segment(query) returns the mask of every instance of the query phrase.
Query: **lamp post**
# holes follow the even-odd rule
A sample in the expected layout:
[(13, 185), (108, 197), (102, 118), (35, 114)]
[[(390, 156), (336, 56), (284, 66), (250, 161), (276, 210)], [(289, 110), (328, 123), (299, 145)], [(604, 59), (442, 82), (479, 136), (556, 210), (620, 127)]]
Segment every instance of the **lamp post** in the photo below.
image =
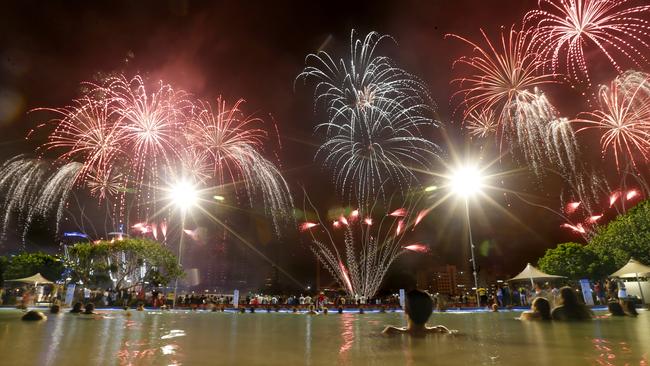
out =
[[(196, 188), (192, 184), (185, 180), (183, 180), (178, 182), (169, 189), (169, 197), (175, 206), (179, 208), (181, 217), (181, 226), (178, 253), (178, 264), (182, 267), (181, 259), (182, 255), (182, 249), (184, 242), (185, 219), (187, 214), (187, 210), (193, 206), (196, 205), (198, 197)], [(172, 303), (172, 307), (175, 308), (176, 302), (178, 295), (177, 291), (178, 287), (178, 277), (175, 278), (174, 295)]]
[(452, 192), (456, 195), (464, 200), (468, 232), (468, 239), (470, 247), (472, 267), (477, 305), (480, 306), (480, 299), (478, 291), (478, 275), (476, 267), (476, 263), (471, 225), (469, 206), (469, 199), (476, 194), (481, 192), (483, 184), (483, 177), (480, 170), (475, 165), (467, 165), (454, 170), (449, 177), (449, 185)]

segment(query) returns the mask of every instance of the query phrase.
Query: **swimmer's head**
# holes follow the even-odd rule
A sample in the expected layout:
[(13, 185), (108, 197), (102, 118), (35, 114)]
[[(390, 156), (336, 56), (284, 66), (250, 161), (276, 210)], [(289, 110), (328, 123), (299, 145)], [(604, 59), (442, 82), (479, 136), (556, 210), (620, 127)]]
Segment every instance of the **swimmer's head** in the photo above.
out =
[(419, 290), (411, 290), (406, 294), (405, 305), (405, 311), (413, 323), (420, 325), (425, 324), (431, 315), (433, 308), (433, 302), (428, 294)]

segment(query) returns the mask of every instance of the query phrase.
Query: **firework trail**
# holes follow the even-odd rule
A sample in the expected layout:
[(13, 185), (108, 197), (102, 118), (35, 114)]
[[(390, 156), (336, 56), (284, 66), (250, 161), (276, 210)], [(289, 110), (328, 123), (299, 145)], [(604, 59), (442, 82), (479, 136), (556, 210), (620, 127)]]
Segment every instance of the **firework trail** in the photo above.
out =
[(388, 109), (383, 111), (378, 108), (362, 113), (354, 114), (355, 121), (343, 124), (327, 122), (316, 127), (330, 130), (330, 137), (317, 149), (316, 158), (322, 160), (325, 166), (333, 170), (336, 186), (349, 198), (356, 197), (360, 205), (364, 206), (378, 195), (383, 193), (383, 186), (387, 179), (404, 189), (409, 187), (416, 178), (410, 168), (426, 168), (438, 149), (436, 145), (418, 135), (418, 127), (430, 124), (430, 120), (409, 115), (407, 110)]
[(252, 206), (256, 197), (261, 196), (265, 207), (273, 219), (277, 230), (282, 222), (291, 216), (293, 203), (289, 193), (288, 185), (275, 165), (262, 156), (263, 141), (268, 137), (266, 131), (260, 128), (261, 119), (248, 117), (240, 109), (243, 99), (238, 100), (233, 106), (229, 107), (224, 99), (218, 98), (217, 107), (214, 111), (208, 102), (200, 102), (194, 106), (188, 130), (188, 138), (193, 149), (204, 156), (209, 156), (213, 169), (212, 174), (217, 180), (217, 185), (228, 183), (237, 186), (240, 181), (244, 186)]
[(394, 261), (402, 254), (409, 251), (418, 252), (428, 252), (428, 247), (420, 243), (403, 244), (407, 228), (414, 228), (422, 219), (415, 208), (417, 200), (413, 201), (407, 208), (401, 208), (402, 216), (383, 215), (380, 220), (373, 220), (361, 210), (347, 216), (342, 215), (330, 225), (324, 222), (307, 196), (306, 200), (318, 218), (316, 222), (305, 222), (300, 225), (301, 231), (309, 232), (312, 240), (311, 248), (315, 256), (329, 271), (350, 297), (361, 296), (372, 298), (376, 294), (386, 273)]
[(470, 134), (476, 137), (484, 137), (494, 134), (499, 141), (500, 150), (507, 143), (509, 148), (521, 150), (528, 166), (538, 175), (542, 174), (543, 168), (550, 163), (566, 172), (573, 172), (578, 148), (572, 128), (566, 119), (562, 118), (546, 97), (538, 88), (543, 85), (554, 82), (554, 74), (538, 73), (544, 64), (531, 49), (532, 33), (524, 30), (516, 31), (513, 25), (507, 34), (501, 33), (500, 42), (495, 45), (482, 29), (483, 45), (460, 36), (451, 34), (447, 36), (458, 39), (471, 46), (474, 52), (473, 56), (464, 56), (454, 61), (454, 67), (464, 65), (469, 71), (470, 75), (452, 80), (452, 84), (458, 84), (459, 90), (454, 93), (453, 98), (462, 98), (460, 106), (465, 108), (463, 116)]
[(315, 80), (314, 101), (315, 109), (324, 108), (328, 120), (315, 126), (316, 132), (322, 132), (325, 138), (315, 157), (322, 160), (325, 167), (332, 170), (337, 188), (351, 201), (356, 200), (361, 207), (367, 206), (377, 194), (382, 194), (384, 184), (396, 184), (403, 188), (409, 186), (414, 180), (413, 168), (427, 168), (439, 150), (435, 144), (421, 137), (421, 128), (438, 126), (431, 117), (433, 104), (426, 87), (421, 81), (404, 70), (396, 67), (391, 59), (377, 54), (377, 49), (381, 41), (392, 38), (372, 32), (362, 39), (358, 39), (352, 30), (349, 59), (337, 59), (323, 51), (306, 57), (307, 66), (297, 79)]
[(646, 52), (650, 51), (650, 24), (647, 19), (650, 14), (650, 5), (630, 6), (628, 0), (539, 0), (539, 9), (530, 11), (525, 16), (524, 21), (535, 31), (534, 46), (539, 58), (552, 61), (543, 66), (557, 73), (563, 65), (568, 76), (573, 80), (591, 84), (589, 66), (585, 54), (594, 51), (604, 55), (617, 72), (623, 73), (617, 58), (622, 57), (641, 67), (647, 64)]
[(57, 158), (64, 162), (78, 160), (83, 161), (83, 166), (78, 176), (83, 181), (93, 173), (96, 178), (102, 176), (104, 171), (110, 169), (114, 162), (114, 158), (122, 153), (120, 146), (121, 133), (118, 124), (114, 123), (113, 112), (109, 101), (94, 98), (89, 95), (86, 95), (74, 101), (72, 106), (61, 108), (41, 108), (36, 110), (51, 111), (61, 116), (48, 122), (56, 126), (54, 130), (48, 137), (48, 141), (39, 148), (43, 150), (64, 150)]
[[(184, 114), (191, 105), (184, 91), (175, 91), (170, 85), (160, 82), (153, 92), (148, 90), (142, 77), (138, 75), (128, 80), (123, 74), (105, 80), (101, 90), (105, 92), (117, 117), (116, 125), (120, 133), (118, 142), (123, 150), (130, 156), (129, 177), (135, 181), (147, 184), (138, 184), (134, 187), (140, 200), (151, 202), (156, 202), (156, 188), (160, 183), (160, 175), (176, 165), (180, 158), (180, 148), (182, 141), (179, 137), (182, 133), (185, 121)], [(156, 208), (147, 205), (145, 209), (145, 218)]]
[(22, 239), (23, 243), (31, 225), (35, 219), (45, 219), (54, 218), (57, 224), (56, 228), (58, 234), (59, 224), (75, 181), (83, 168), (82, 164), (73, 162), (59, 167), (52, 166), (43, 160), (26, 158), (22, 156), (18, 156), (4, 163), (0, 168), (0, 192), (4, 193), (0, 206), (3, 216), (2, 226), (0, 230), (0, 238), (5, 239), (9, 228), (17, 226), (22, 229)]
[(465, 122), (465, 127), (471, 136), (479, 138), (484, 138), (496, 134), (498, 125), (498, 122), (493, 110), (489, 109), (488, 110), (472, 111), (468, 116), (468, 118)]
[(404, 109), (417, 116), (428, 113), (433, 106), (427, 89), (423, 82), (404, 70), (395, 66), (393, 62), (389, 57), (377, 55), (376, 51), (382, 41), (393, 39), (389, 36), (371, 32), (366, 35), (364, 39), (356, 38), (356, 32), (352, 29), (350, 39), (350, 54), (348, 59), (341, 58), (337, 61), (325, 51), (321, 51), (316, 54), (309, 54), (306, 58), (307, 65), (298, 78), (304, 80), (313, 79), (317, 82), (314, 91), (315, 108), (323, 104), (329, 116), (329, 121), (336, 122), (340, 116), (344, 116), (344, 123), (349, 120), (350, 115), (374, 109), (378, 105), (389, 108)]
[(617, 168), (620, 172), (622, 160), (636, 168), (639, 161), (647, 162), (650, 149), (650, 75), (641, 72), (629, 71), (616, 78), (608, 85), (602, 85), (599, 91), (600, 109), (593, 112), (586, 112), (582, 114), (582, 118), (576, 119), (575, 122), (587, 123), (587, 126), (580, 128), (578, 132), (591, 129), (596, 129), (602, 132), (600, 140), (603, 156), (610, 150), (613, 151)]
[[(143, 78), (139, 76), (130, 79), (120, 75), (105, 79), (101, 85), (86, 83), (89, 91), (67, 108), (37, 109), (57, 113), (57, 117), (41, 125), (29, 134), (53, 125), (46, 142), (38, 150), (55, 156), (56, 160), (51, 169), (43, 160), (33, 160), (17, 157), (3, 165), (3, 177), (0, 183), (0, 190), (4, 195), (5, 231), (10, 220), (11, 213), (19, 212), (26, 228), (34, 217), (54, 214), (58, 226), (66, 200), (73, 188), (87, 189), (101, 201), (114, 200), (112, 215), (120, 218), (117, 222), (150, 221), (152, 213), (157, 213), (156, 193), (162, 180), (167, 180), (176, 173), (182, 172), (203, 188), (210, 184), (244, 186), (252, 207), (254, 200), (261, 199), (267, 212), (273, 217), (275, 230), (279, 233), (281, 223), (291, 216), (292, 202), (287, 184), (277, 167), (263, 156), (263, 144), (268, 135), (261, 127), (261, 120), (244, 115), (240, 110), (241, 100), (231, 106), (219, 98), (214, 113), (209, 103), (193, 99), (185, 91), (175, 91), (167, 84), (160, 82), (153, 92), (148, 91)], [(130, 208), (133, 204), (137, 209), (134, 217), (130, 217)], [(20, 184), (24, 176), (26, 183)]]

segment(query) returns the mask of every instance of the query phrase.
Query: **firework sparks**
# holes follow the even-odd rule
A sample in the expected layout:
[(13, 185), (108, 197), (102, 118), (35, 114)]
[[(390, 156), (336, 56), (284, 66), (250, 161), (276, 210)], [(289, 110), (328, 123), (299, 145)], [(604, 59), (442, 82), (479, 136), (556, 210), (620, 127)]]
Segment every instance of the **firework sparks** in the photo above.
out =
[(460, 40), (473, 48), (474, 55), (461, 57), (454, 62), (454, 68), (458, 65), (465, 65), (470, 71), (470, 75), (452, 80), (460, 89), (454, 93), (454, 97), (462, 97), (462, 104), (465, 108), (464, 120), (468, 121), (472, 120), (472, 114), (476, 117), (483, 115), (480, 119), (484, 121), (491, 111), (496, 115), (489, 119), (488, 125), (497, 125), (500, 133), (507, 129), (511, 119), (508, 108), (516, 101), (528, 100), (535, 87), (553, 82), (553, 74), (544, 74), (538, 75), (536, 71), (542, 67), (543, 63), (530, 48), (530, 32), (516, 30), (512, 27), (506, 37), (502, 32), (500, 46), (495, 46), (485, 32), (481, 30), (484, 42), (484, 46), (461, 36), (452, 34), (446, 35)]
[(532, 32), (523, 30), (517, 31), (512, 27), (507, 35), (501, 34), (500, 44), (495, 45), (481, 29), (484, 45), (454, 34), (447, 35), (458, 39), (473, 47), (474, 55), (461, 57), (454, 62), (454, 66), (463, 65), (469, 70), (469, 75), (451, 81), (459, 86), (459, 90), (454, 93), (454, 98), (463, 97), (460, 106), (464, 107), (463, 119), (471, 135), (477, 137), (497, 135), (500, 150), (505, 142), (521, 150), (527, 163), (536, 174), (540, 175), (543, 166), (550, 163), (560, 167), (564, 172), (573, 171), (577, 145), (573, 132), (567, 120), (560, 117), (557, 111), (537, 87), (554, 82), (554, 74), (538, 73), (544, 64), (531, 49)]
[(2, 226), (0, 230), (0, 237), (5, 238), (9, 228), (17, 226), (22, 229), (22, 236), (23, 244), (33, 221), (38, 218), (45, 219), (54, 218), (58, 234), (59, 224), (74, 184), (83, 168), (82, 164), (71, 162), (59, 167), (51, 165), (41, 159), (30, 159), (19, 156), (4, 163), (0, 168), (0, 190), (3, 194), (0, 203), (0, 210), (3, 214)]
[(531, 11), (525, 15), (525, 22), (533, 24), (535, 48), (538, 52), (540, 59), (551, 59), (550, 64), (544, 65), (554, 72), (558, 72), (564, 60), (565, 71), (572, 80), (585, 81), (590, 85), (589, 64), (585, 55), (592, 51), (602, 53), (614, 68), (621, 74), (622, 71), (617, 58), (621, 56), (639, 66), (647, 63), (646, 52), (650, 50), (649, 28), (647, 18), (650, 13), (650, 6), (630, 6), (628, 0), (539, 0), (539, 9)]
[(581, 234), (585, 234), (586, 232), (585, 228), (579, 223), (574, 225), (569, 223), (565, 223), (560, 226), (567, 228), (568, 228), (577, 233)]
[[(44, 153), (55, 154), (59, 172), (49, 177), (69, 186), (60, 188), (64, 198), (77, 185), (81, 188), (86, 188), (101, 201), (118, 197), (106, 208), (119, 218), (113, 222), (149, 221), (153, 213), (159, 214), (156, 196), (160, 178), (170, 179), (178, 171), (199, 186), (232, 184), (238, 192), (238, 186), (243, 186), (252, 206), (255, 199), (261, 198), (264, 207), (272, 218), (277, 233), (291, 215), (292, 202), (287, 184), (276, 166), (263, 156), (263, 144), (268, 135), (260, 126), (262, 120), (244, 115), (240, 108), (243, 99), (230, 106), (219, 97), (214, 111), (209, 103), (193, 99), (185, 91), (176, 91), (162, 81), (153, 89), (139, 76), (128, 78), (123, 75), (106, 78), (100, 85), (85, 82), (87, 92), (69, 107), (37, 110), (57, 113), (57, 117), (39, 126), (39, 130), (54, 124), (53, 130), (49, 132), (47, 142), (38, 149)], [(18, 209), (12, 205), (26, 206), (33, 204), (26, 197), (27, 187), (20, 192), (7, 181), (2, 192), (23, 197), (10, 202), (12, 212)], [(37, 186), (46, 180), (45, 165), (32, 163), (34, 178), (28, 183)], [(55, 205), (65, 203), (44, 198), (43, 202)], [(133, 214), (129, 208), (134, 206), (138, 209)], [(55, 190), (50, 185), (44, 189)]]
[[(424, 252), (427, 247), (419, 243), (402, 246), (403, 239), (408, 228), (414, 225), (415, 217), (409, 217), (407, 212), (417, 212), (412, 205), (407, 208), (398, 209), (399, 216), (384, 215), (376, 225), (372, 225), (374, 221), (361, 209), (356, 217), (364, 217), (364, 220), (346, 220), (344, 216), (333, 222), (332, 227), (342, 229), (337, 231), (330, 231), (326, 225), (318, 218), (319, 222), (308, 222), (311, 226), (321, 225), (318, 231), (308, 231), (312, 239), (311, 249), (317, 258), (329, 271), (350, 296), (363, 296), (370, 298), (376, 294), (384, 277), (394, 260), (406, 251)], [(313, 213), (318, 211), (312, 206)]]
[(410, 114), (418, 115), (431, 108), (426, 86), (419, 80), (404, 70), (396, 67), (390, 58), (376, 54), (379, 45), (384, 41), (393, 38), (373, 32), (368, 33), (363, 40), (356, 38), (356, 32), (352, 30), (350, 40), (350, 54), (348, 59), (342, 58), (338, 60), (324, 51), (314, 54), (309, 54), (306, 58), (307, 65), (297, 79), (313, 79), (317, 81), (314, 91), (315, 106), (323, 103), (332, 122), (340, 121), (339, 117), (362, 112), (369, 112), (379, 106), (383, 109), (394, 109), (403, 110)]
[(465, 127), (469, 132), (470, 136), (473, 136), (479, 138), (484, 138), (496, 134), (498, 125), (498, 121), (493, 112), (490, 108), (490, 110), (483, 110), (479, 112), (475, 111), (470, 112), (469, 117), (465, 122), (466, 123)]
[(629, 71), (613, 80), (608, 86), (601, 86), (599, 91), (600, 109), (593, 112), (583, 113), (583, 117), (574, 121), (586, 123), (587, 127), (582, 127), (578, 132), (590, 129), (597, 129), (603, 132), (600, 139), (603, 155), (609, 150), (613, 150), (616, 167), (620, 170), (621, 161), (625, 157), (629, 163), (636, 167), (638, 158), (647, 161), (650, 150), (650, 75), (633, 71)]
[(351, 53), (349, 59), (337, 60), (325, 52), (309, 55), (306, 60), (308, 65), (298, 77), (306, 80), (313, 79), (317, 81), (314, 92), (315, 105), (324, 105), (328, 117), (327, 122), (316, 125), (316, 130), (324, 132), (325, 140), (317, 151), (316, 158), (322, 160), (325, 167), (333, 171), (336, 184), (345, 197), (356, 201), (363, 207), (378, 194), (382, 194), (386, 182), (408, 188), (415, 179), (413, 168), (426, 169), (439, 149), (436, 145), (421, 136), (421, 128), (437, 126), (431, 117), (433, 104), (423, 83), (405, 71), (394, 66), (392, 59), (375, 54), (379, 43), (388, 37), (371, 32), (362, 40), (355, 38), (354, 30), (351, 36)]
[(202, 156), (208, 156), (213, 168), (212, 176), (216, 177), (216, 182), (219, 186), (225, 183), (243, 184), (252, 205), (254, 197), (259, 194), (262, 198), (265, 207), (273, 219), (276, 229), (279, 230), (281, 222), (290, 216), (293, 203), (289, 194), (288, 185), (275, 165), (261, 154), (261, 150), (268, 133), (259, 127), (263, 120), (245, 115), (240, 108), (244, 101), (240, 99), (230, 108), (224, 99), (220, 98), (216, 102), (217, 108), (213, 109), (209, 103), (200, 102), (195, 105), (191, 114), (191, 120), (188, 124), (188, 139), (192, 145), (192, 149)]
[(428, 252), (429, 248), (425, 245), (419, 243), (415, 243), (415, 244), (408, 245), (403, 248), (410, 251), (412, 251), (421, 253), (425, 253)]
[(639, 192), (636, 190), (631, 190), (626, 193), (626, 200), (632, 200), (634, 198), (639, 196)]
[(568, 214), (572, 214), (573, 213), (580, 207), (581, 203), (582, 202), (571, 202), (567, 204), (565, 208), (565, 212)]
[(306, 231), (314, 227), (318, 226), (318, 224), (317, 223), (309, 222), (305, 222), (300, 225), (300, 231)]

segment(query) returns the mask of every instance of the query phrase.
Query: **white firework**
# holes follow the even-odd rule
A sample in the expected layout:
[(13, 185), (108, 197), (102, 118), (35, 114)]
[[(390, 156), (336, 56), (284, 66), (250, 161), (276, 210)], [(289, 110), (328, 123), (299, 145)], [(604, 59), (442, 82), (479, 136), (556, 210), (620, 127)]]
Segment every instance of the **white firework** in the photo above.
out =
[(327, 116), (327, 121), (317, 125), (316, 130), (324, 134), (324, 141), (318, 150), (316, 157), (321, 158), (325, 166), (332, 169), (337, 186), (350, 201), (355, 200), (362, 206), (367, 205), (377, 193), (381, 193), (384, 182), (404, 187), (410, 185), (415, 176), (411, 170), (428, 168), (439, 149), (436, 145), (421, 136), (421, 128), (434, 127), (438, 124), (432, 119), (433, 103), (423, 82), (404, 70), (395, 66), (391, 58), (377, 54), (377, 48), (383, 40), (393, 38), (373, 32), (358, 40), (352, 30), (349, 58), (341, 58), (337, 60), (325, 51), (308, 55), (306, 59), (307, 66), (297, 78), (315, 80), (314, 96), (316, 109), (322, 106)]

